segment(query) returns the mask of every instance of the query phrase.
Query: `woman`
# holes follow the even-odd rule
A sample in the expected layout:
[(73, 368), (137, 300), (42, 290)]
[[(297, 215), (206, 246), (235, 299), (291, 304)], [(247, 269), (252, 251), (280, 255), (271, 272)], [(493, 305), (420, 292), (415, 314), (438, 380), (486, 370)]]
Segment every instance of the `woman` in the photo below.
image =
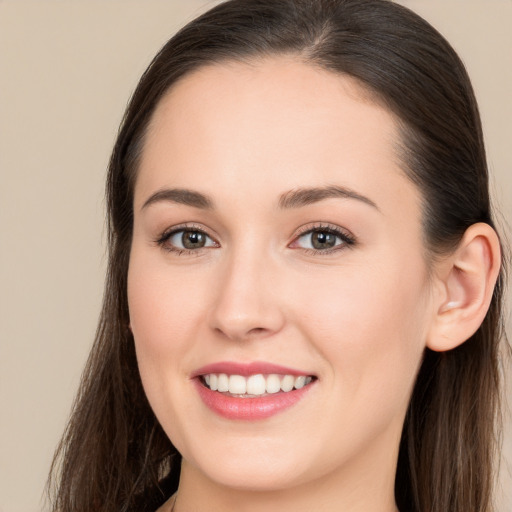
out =
[(143, 76), (127, 110), (112, 156), (107, 184), (110, 258), (105, 300), (97, 336), (71, 421), (57, 454), (63, 461), (54, 510), (243, 511), (491, 511), (499, 380), (502, 280), (500, 243), (491, 218), (484, 147), (476, 102), (466, 72), (454, 51), (436, 31), (412, 12), (385, 0), (232, 0), (215, 7), (186, 26), (161, 50)]

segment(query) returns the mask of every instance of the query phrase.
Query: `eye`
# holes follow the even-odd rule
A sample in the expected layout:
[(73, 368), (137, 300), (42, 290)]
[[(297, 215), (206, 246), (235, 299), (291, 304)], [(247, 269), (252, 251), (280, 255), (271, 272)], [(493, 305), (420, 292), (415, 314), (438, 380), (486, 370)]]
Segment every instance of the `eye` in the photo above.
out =
[(354, 245), (355, 241), (354, 237), (348, 233), (341, 230), (341, 229), (328, 226), (322, 226), (309, 229), (295, 239), (295, 240), (291, 246), (293, 248), (300, 248), (317, 253), (321, 252), (326, 253), (332, 252), (349, 246)]
[(168, 251), (180, 253), (187, 252), (196, 252), (203, 248), (218, 247), (218, 243), (216, 242), (203, 231), (198, 229), (186, 228), (179, 229), (173, 229), (172, 231), (164, 233), (156, 242)]
[(204, 233), (200, 231), (185, 230), (181, 230), (176, 232), (169, 237), (168, 242), (177, 248), (191, 250), (215, 245), (213, 241)]

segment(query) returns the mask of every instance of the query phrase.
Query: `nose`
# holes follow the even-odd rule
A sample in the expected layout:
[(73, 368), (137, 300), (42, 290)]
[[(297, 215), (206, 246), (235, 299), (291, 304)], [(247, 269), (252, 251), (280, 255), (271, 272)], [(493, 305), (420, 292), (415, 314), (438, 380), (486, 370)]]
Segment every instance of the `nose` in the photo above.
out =
[(281, 306), (276, 279), (277, 270), (270, 260), (263, 255), (244, 251), (224, 261), (222, 270), (217, 277), (217, 282), (211, 310), (210, 325), (213, 330), (230, 340), (237, 341), (266, 338), (280, 331), (284, 324), (285, 319), (284, 312)]

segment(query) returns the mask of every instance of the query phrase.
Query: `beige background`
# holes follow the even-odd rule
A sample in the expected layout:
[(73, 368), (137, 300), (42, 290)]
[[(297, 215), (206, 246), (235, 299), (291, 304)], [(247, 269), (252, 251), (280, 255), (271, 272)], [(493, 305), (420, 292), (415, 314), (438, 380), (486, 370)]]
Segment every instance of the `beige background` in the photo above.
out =
[[(127, 99), (151, 57), (176, 29), (212, 3), (205, 0), (170, 0), (50, 1), (0, 0), (0, 367), (0, 512), (35, 512), (43, 509), (41, 495), (52, 453), (62, 431), (93, 336), (102, 294), (104, 265), (103, 216), (103, 184), (108, 157)], [(402, 0), (429, 20), (450, 40), (467, 64), (481, 106), (495, 191), (506, 218), (512, 219), (512, 0)], [(506, 469), (503, 477), (507, 495), (502, 497), (499, 512), (512, 512), (512, 484)], [(506, 457), (512, 462), (512, 441), (509, 427), (506, 440)]]

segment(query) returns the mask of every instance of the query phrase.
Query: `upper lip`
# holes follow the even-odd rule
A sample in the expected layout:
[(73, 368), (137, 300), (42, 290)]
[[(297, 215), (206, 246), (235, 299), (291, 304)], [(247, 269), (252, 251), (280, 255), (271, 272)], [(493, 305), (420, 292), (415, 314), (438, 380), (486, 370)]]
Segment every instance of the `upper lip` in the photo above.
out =
[(256, 361), (245, 363), (229, 361), (225, 361), (208, 364), (196, 370), (191, 374), (191, 378), (209, 374), (222, 374), (248, 376), (258, 374), (275, 374), (301, 376), (303, 375), (307, 376), (314, 375), (309, 372), (267, 362)]

